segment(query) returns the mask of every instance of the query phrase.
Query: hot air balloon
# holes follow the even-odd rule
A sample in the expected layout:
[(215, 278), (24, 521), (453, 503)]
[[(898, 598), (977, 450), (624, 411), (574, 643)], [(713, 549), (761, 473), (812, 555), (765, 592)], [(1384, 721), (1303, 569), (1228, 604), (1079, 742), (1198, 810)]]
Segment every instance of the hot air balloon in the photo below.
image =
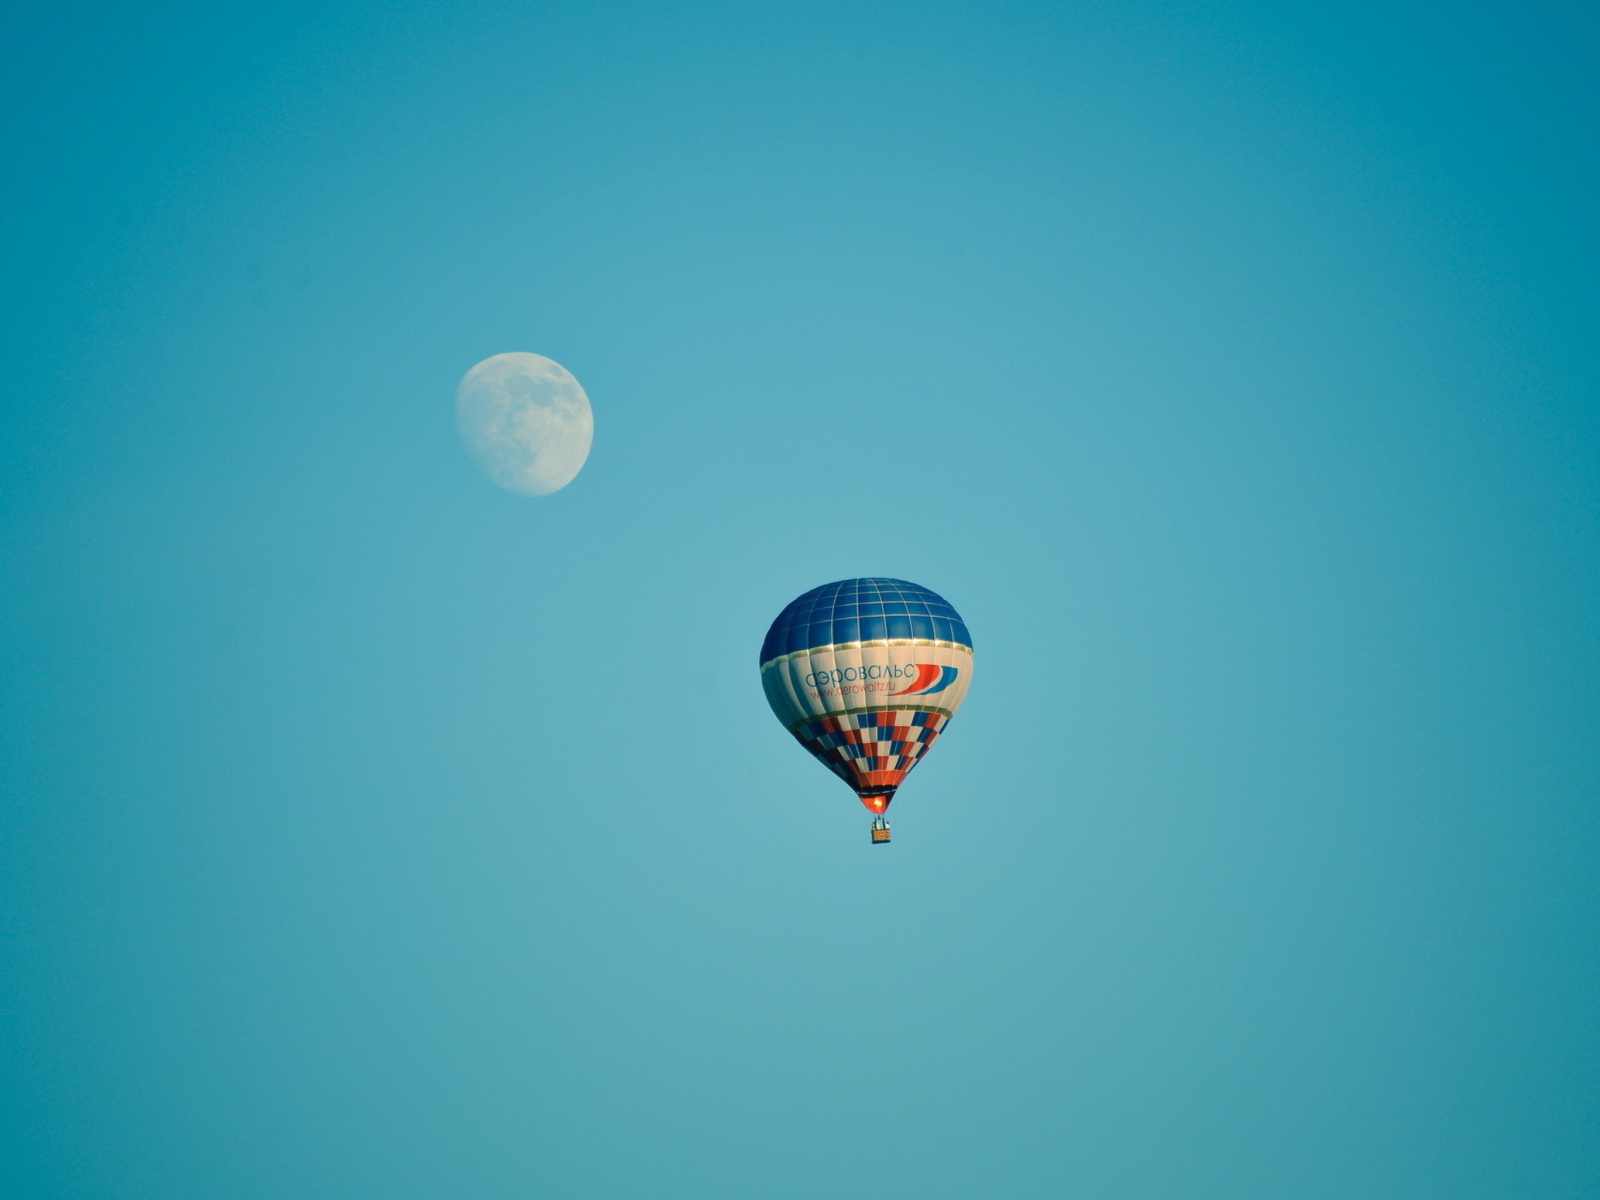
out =
[(971, 638), (962, 619), (945, 599), (919, 585), (888, 578), (857, 578), (826, 584), (808, 591), (785, 607), (769, 629), (759, 659), (765, 696), (777, 717), (801, 745), (850, 786), (873, 815), (872, 843), (883, 844), (890, 840), (886, 811), (906, 776), (931, 748), (961, 704), (970, 683), (973, 659)]

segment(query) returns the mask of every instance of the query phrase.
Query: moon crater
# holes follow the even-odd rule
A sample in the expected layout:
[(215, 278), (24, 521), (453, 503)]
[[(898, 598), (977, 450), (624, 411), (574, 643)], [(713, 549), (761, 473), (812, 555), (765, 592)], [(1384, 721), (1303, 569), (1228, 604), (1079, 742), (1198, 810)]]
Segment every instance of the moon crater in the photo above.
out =
[(569, 484), (585, 463), (592, 445), (593, 419), (588, 397), (576, 379), (560, 363), (533, 353), (515, 352), (496, 355), (479, 362), (465, 374), (457, 390), (456, 414), (460, 434), (471, 455), (491, 481), (509, 491), (532, 496), (548, 495)]

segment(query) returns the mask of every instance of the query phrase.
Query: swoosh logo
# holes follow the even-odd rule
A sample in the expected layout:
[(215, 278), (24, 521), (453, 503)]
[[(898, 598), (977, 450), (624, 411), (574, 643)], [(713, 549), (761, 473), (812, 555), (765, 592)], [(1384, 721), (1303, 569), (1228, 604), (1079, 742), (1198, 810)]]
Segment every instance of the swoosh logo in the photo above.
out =
[(929, 664), (916, 664), (917, 678), (905, 688), (889, 694), (895, 696), (929, 695), (943, 691), (954, 683), (959, 673), (959, 668)]

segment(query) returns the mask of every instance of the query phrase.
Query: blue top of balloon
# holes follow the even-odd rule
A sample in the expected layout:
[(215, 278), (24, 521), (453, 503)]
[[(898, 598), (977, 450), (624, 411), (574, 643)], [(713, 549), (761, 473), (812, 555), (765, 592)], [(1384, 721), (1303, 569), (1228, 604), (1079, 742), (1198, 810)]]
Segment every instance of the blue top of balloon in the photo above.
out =
[(898, 638), (938, 640), (973, 646), (967, 628), (952, 606), (936, 593), (913, 583), (890, 578), (859, 578), (824, 584), (805, 593), (786, 606), (769, 629), (759, 657), (762, 664), (782, 655), (833, 644)]

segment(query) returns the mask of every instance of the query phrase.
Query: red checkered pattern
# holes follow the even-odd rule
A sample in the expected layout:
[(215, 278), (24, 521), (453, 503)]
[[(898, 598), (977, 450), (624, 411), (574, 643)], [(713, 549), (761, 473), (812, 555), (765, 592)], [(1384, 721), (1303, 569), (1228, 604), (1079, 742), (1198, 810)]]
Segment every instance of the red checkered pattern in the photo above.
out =
[(891, 793), (939, 737), (950, 718), (938, 713), (918, 710), (882, 710), (843, 716), (819, 718), (797, 727), (793, 732), (804, 747), (859, 793)]

